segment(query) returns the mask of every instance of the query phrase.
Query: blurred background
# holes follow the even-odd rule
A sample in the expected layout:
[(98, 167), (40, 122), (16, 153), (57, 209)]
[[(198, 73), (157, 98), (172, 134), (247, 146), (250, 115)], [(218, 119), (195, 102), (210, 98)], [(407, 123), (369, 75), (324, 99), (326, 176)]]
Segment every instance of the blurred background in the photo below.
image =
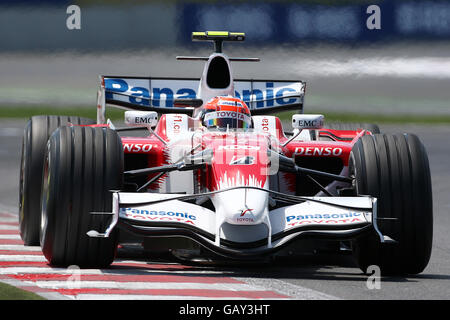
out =
[[(99, 74), (114, 75), (200, 77), (203, 62), (175, 61), (176, 55), (208, 55), (213, 47), (208, 43), (191, 43), (191, 31), (224, 30), (246, 33), (246, 42), (236, 44), (225, 43), (224, 51), (230, 56), (261, 57), (260, 63), (235, 62), (232, 66), (236, 78), (300, 79), (307, 82), (305, 112), (363, 113), (370, 115), (423, 116), (450, 117), (450, 2), (426, 0), (368, 1), (364, 0), (244, 1), (170, 1), (52, 0), (41, 1), (23, 0), (0, 0), (0, 113), (4, 116), (30, 107), (38, 113), (45, 108), (95, 108)], [(65, 12), (70, 5), (77, 5), (81, 10), (80, 29), (68, 29), (66, 22), (72, 14)], [(366, 11), (371, 4), (380, 7), (380, 29), (368, 29), (367, 24), (373, 14)]]

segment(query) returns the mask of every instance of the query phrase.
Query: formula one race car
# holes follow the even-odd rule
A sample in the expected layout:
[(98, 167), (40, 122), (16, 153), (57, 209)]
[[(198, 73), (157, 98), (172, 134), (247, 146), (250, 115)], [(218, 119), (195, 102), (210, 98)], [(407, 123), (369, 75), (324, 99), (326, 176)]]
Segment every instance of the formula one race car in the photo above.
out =
[[(198, 252), (237, 261), (254, 261), (279, 254), (288, 248), (301, 251), (303, 240), (346, 244), (352, 251), (360, 268), (365, 272), (370, 265), (378, 265), (385, 274), (416, 274), (423, 271), (430, 259), (432, 240), (432, 195), (427, 154), (420, 140), (413, 134), (381, 134), (377, 125), (369, 124), (351, 124), (326, 126), (322, 114), (303, 114), (305, 83), (301, 81), (232, 79), (231, 61), (258, 61), (258, 58), (232, 58), (222, 53), (222, 41), (243, 41), (244, 33), (216, 32), (193, 32), (193, 40), (214, 42), (216, 51), (208, 57), (181, 56), (178, 60), (202, 60), (206, 62), (201, 79), (110, 76), (100, 76), (101, 85), (98, 94), (97, 121), (77, 117), (35, 116), (27, 124), (23, 141), (20, 188), (20, 232), (26, 245), (41, 245), (44, 255), (53, 266), (106, 267), (112, 263), (122, 234), (132, 234), (154, 244), (153, 248), (184, 249), (201, 248)], [(105, 115), (105, 104), (126, 108), (123, 127), (116, 127)], [(292, 116), (292, 130), (287, 130), (275, 113), (287, 110), (297, 110)], [(146, 134), (137, 137), (129, 132), (145, 128)]]

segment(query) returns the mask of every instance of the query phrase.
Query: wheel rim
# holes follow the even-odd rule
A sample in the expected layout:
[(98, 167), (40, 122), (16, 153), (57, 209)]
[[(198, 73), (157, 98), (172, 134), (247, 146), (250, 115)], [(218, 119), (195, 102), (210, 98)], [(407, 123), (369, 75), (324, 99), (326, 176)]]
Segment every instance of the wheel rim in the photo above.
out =
[(355, 193), (355, 195), (359, 195), (358, 185), (357, 180), (357, 172), (355, 166), (355, 157), (353, 151), (350, 153), (348, 168), (348, 172), (350, 179), (351, 177), (353, 181), (352, 183), (352, 187)]
[(48, 220), (47, 210), (48, 196), (49, 194), (48, 189), (50, 176), (49, 172), (50, 164), (49, 149), (49, 145), (47, 145), (47, 151), (46, 156), (44, 161), (43, 174), (42, 187), (41, 210), (40, 234), (40, 241), (42, 247), (45, 237), (45, 233), (47, 228)]
[(25, 160), (27, 156), (26, 152), (25, 143), (25, 136), (22, 140), (22, 146), (21, 165), (20, 169), (19, 194), (19, 223), (23, 222), (24, 216), (24, 204), (25, 200), (24, 197), (25, 189), (24, 191), (25, 183)]

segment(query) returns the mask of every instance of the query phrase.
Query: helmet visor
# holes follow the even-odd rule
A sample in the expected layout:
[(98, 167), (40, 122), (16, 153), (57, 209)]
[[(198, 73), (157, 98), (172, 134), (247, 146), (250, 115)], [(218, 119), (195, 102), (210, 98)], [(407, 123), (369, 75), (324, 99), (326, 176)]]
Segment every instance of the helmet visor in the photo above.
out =
[(251, 117), (245, 114), (233, 111), (217, 111), (215, 112), (210, 112), (205, 114), (204, 121), (204, 125), (209, 128), (214, 127), (221, 129), (233, 128), (238, 129), (242, 129), (246, 130), (250, 128), (252, 122)]

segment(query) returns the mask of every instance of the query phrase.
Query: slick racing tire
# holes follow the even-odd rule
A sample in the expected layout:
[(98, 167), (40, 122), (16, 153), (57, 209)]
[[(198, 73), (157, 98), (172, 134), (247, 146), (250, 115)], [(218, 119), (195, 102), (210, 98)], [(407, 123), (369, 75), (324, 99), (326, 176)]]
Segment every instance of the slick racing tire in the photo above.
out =
[(332, 122), (324, 124), (324, 128), (325, 128), (337, 130), (355, 130), (362, 129), (367, 130), (373, 133), (374, 134), (381, 133), (378, 125), (369, 123), (358, 123), (338, 122)]
[(361, 137), (355, 144), (350, 155), (350, 173), (355, 175), (356, 189), (357, 195), (370, 195), (377, 198), (377, 222), (380, 232), (396, 241), (392, 243), (381, 243), (380, 237), (374, 234), (357, 239), (353, 244), (354, 254), (359, 267), (365, 272), (370, 265), (377, 265), (383, 274), (392, 275), (418, 274), (422, 272), (428, 264), (432, 249), (433, 225), (432, 191), (429, 164), (427, 154), (424, 147), (416, 135), (412, 134), (374, 134)]
[(117, 247), (118, 232), (115, 228), (107, 238), (93, 238), (86, 235), (89, 231), (94, 230), (103, 233), (110, 224), (112, 216), (102, 214), (91, 214), (91, 212), (112, 212), (112, 194), (110, 190), (120, 190), (123, 183), (123, 152), (121, 140), (116, 131), (107, 128), (93, 127), (60, 127), (53, 133), (48, 142), (44, 166), (42, 194), (42, 222), (40, 243), (43, 253), (51, 265), (62, 266), (78, 265), (80, 267), (100, 268), (109, 266), (113, 261)]
[(22, 143), (22, 148), (20, 178), (19, 203), (19, 224), (20, 234), (25, 245), (39, 245), (40, 219), (40, 210), (41, 184), (44, 155), (48, 139), (55, 129), (61, 126), (70, 123), (76, 125), (80, 124), (84, 125), (95, 124), (94, 120), (79, 117), (61, 116), (34, 116), (30, 118), (25, 127)]

